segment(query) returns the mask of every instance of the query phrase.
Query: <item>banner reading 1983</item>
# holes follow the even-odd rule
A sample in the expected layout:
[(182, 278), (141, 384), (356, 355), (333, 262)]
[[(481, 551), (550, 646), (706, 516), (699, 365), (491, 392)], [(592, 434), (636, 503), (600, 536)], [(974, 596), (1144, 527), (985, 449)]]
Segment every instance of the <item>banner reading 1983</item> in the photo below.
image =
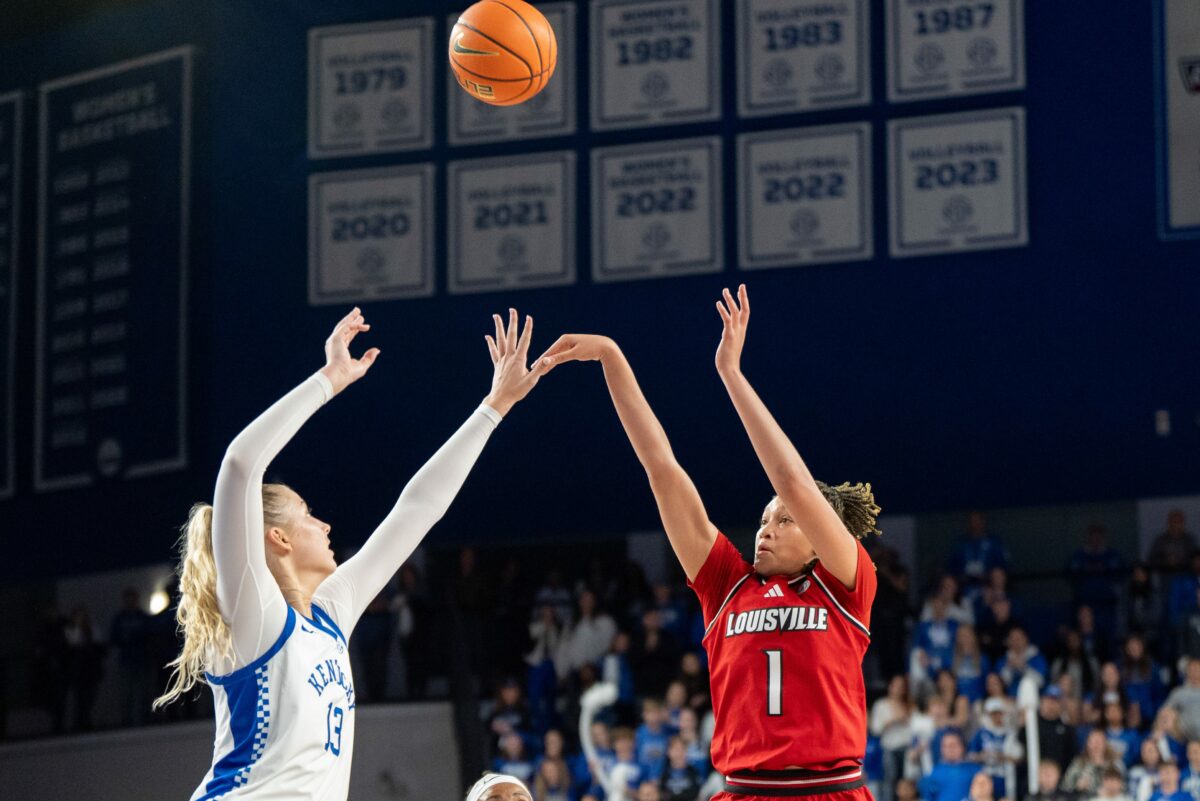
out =
[(591, 73), (591, 128), (598, 130), (641, 127), (718, 119), (721, 113), (719, 10), (716, 0), (591, 0), (590, 5)]
[(448, 290), (452, 293), (468, 293), (527, 287), (568, 285), (575, 282), (575, 152), (557, 151), (534, 155), (450, 162), (447, 173), (449, 239)]
[[(497, 106), (479, 101), (463, 90), (452, 77), (447, 80), (448, 106), (448, 141), (454, 145), (574, 134), (576, 127), (576, 6), (572, 1), (537, 5), (555, 32), (557, 44), (557, 65), (549, 83), (533, 98), (514, 106)], [(453, 25), (458, 16), (448, 18), (448, 31)]]
[(432, 62), (433, 18), (420, 18), (316, 28), (309, 31), (309, 157), (314, 158), (348, 156), (427, 148), (432, 144)]
[(1156, 22), (1158, 91), (1160, 183), (1159, 216), (1160, 235), (1165, 239), (1200, 236), (1200, 82), (1200, 3), (1195, 0), (1156, 0), (1158, 17)]
[(179, 48), (43, 84), (40, 88), (37, 279), (38, 289), (34, 473), (34, 489), (45, 490), (90, 484), (99, 477), (137, 477), (185, 466), (186, 303), (190, 177), (191, 48)]
[(1022, 89), (1025, 82), (1023, 0), (887, 0), (887, 35), (888, 97), (894, 102)]
[(15, 391), (14, 384), (16, 317), (16, 291), (19, 220), (20, 169), (23, 95), (17, 91), (0, 97), (0, 437), (4, 437), (0, 455), (0, 498), (8, 497), (13, 493), (15, 481)]
[(1005, 108), (889, 121), (889, 183), (891, 255), (895, 257), (1019, 246), (1028, 243), (1024, 109)]
[(744, 117), (865, 104), (870, 102), (869, 9), (867, 0), (739, 0), (737, 6), (737, 76), (739, 114)]

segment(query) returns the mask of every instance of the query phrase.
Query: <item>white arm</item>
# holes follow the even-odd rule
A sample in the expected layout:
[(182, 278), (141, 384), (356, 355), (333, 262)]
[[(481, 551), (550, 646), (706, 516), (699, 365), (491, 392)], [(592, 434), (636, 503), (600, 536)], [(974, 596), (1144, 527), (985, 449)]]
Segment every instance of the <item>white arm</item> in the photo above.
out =
[(611, 776), (602, 767), (591, 734), (591, 727), (596, 714), (600, 710), (615, 703), (618, 697), (617, 685), (609, 680), (594, 685), (586, 691), (580, 699), (581, 711), (579, 725), (580, 743), (593, 774), (604, 789), (606, 801), (623, 801), (626, 797), (623, 776)]

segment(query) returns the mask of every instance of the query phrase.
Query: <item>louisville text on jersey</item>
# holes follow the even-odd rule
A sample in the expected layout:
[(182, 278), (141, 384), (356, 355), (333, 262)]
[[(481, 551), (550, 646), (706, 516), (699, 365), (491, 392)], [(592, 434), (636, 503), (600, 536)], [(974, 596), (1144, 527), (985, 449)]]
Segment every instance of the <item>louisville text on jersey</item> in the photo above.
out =
[(804, 631), (825, 631), (828, 627), (828, 609), (823, 607), (809, 606), (792, 606), (790, 607), (777, 607), (738, 612), (730, 612), (726, 618), (725, 636), (728, 638), (744, 634), (771, 632)]

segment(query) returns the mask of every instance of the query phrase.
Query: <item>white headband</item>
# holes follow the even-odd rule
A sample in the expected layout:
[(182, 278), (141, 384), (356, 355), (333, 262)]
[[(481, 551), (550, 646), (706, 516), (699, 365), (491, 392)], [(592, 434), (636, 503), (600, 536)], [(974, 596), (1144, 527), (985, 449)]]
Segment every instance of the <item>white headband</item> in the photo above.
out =
[(465, 801), (480, 801), (488, 790), (497, 785), (508, 783), (515, 784), (528, 792), (528, 789), (522, 781), (514, 776), (503, 774), (489, 774), (478, 781), (470, 790)]

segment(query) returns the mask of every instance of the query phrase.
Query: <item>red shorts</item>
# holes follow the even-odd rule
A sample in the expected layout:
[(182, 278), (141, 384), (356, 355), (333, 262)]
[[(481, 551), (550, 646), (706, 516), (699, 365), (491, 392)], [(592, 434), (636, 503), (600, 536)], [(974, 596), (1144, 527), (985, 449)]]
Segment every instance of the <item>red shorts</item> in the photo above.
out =
[[(866, 786), (837, 792), (804, 796), (799, 796), (806, 801), (874, 801), (874, 797)], [(714, 795), (710, 801), (778, 801), (786, 796), (745, 795), (740, 793), (733, 793), (726, 791), (721, 791)]]

